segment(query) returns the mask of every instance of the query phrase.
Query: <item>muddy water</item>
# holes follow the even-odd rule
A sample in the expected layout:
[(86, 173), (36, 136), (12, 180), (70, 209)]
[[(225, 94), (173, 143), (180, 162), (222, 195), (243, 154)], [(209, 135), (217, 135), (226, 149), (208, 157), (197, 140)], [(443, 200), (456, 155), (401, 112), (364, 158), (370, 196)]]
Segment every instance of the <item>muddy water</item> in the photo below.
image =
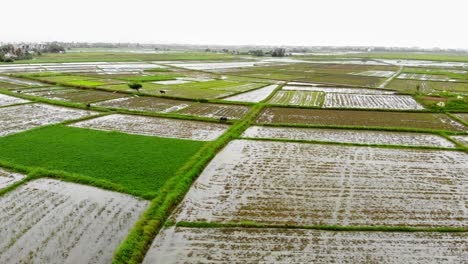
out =
[(378, 77), (387, 77), (387, 78), (391, 76), (396, 73), (393, 71), (385, 71), (369, 70), (371, 71), (367, 71), (355, 73), (350, 73), (353, 75), (367, 76)]
[(146, 69), (157, 68), (162, 68), (162, 66), (150, 63), (130, 62), (90, 62), (86, 63), (54, 63), (32, 64), (0, 65), (0, 73), (5, 72), (5, 73), (24, 72), (39, 72), (43, 71), (66, 72), (94, 72), (107, 74), (111, 74), (129, 72), (141, 72)]
[(278, 85), (270, 85), (263, 88), (258, 89), (253, 91), (244, 93), (223, 99), (224, 100), (232, 101), (249, 102), (259, 102), (265, 99), (275, 90)]
[(128, 195), (101, 190), (97, 188), (49, 179), (40, 179), (29, 183), (0, 198), (0, 236), (0, 263), (110, 263), (114, 252), (142, 213), (148, 207), (149, 202), (137, 199)]
[(324, 108), (348, 108), (371, 109), (383, 109), (406, 110), (422, 110), (425, 108), (417, 102), (411, 96), (403, 95), (376, 95), (354, 94), (349, 94), (329, 93), (325, 95), (325, 99), (323, 105)]
[(175, 214), (176, 221), (206, 221), (210, 222), (249, 221), (270, 224), (316, 225), (356, 225), (417, 226), (465, 226), (468, 222), (468, 211), (466, 207), (468, 183), (468, 154), (455, 151), (435, 151), (392, 149), (259, 141), (235, 140), (219, 153), (198, 179)]
[(23, 131), (45, 125), (59, 123), (65, 121), (65, 120), (76, 119), (96, 114), (96, 112), (54, 106), (43, 104), (28, 104), (26, 105), (22, 105), (0, 108), (0, 136), (3, 136)]
[(468, 136), (464, 135), (466, 136), (452, 136), (451, 138), (464, 145), (468, 147)]
[(230, 228), (191, 228), (174, 227), (161, 230), (146, 256), (143, 264), (158, 263), (320, 263), (390, 263), (394, 264), (409, 263), (463, 263), (468, 257), (468, 236), (463, 233), (411, 233), (367, 232), (339, 232), (310, 230), (276, 229), (262, 229), (250, 228), (246, 229)]
[(0, 76), (0, 81), (1, 81), (13, 84), (29, 86), (45, 86), (45, 84), (38, 82), (26, 80), (18, 79), (13, 78), (4, 76)]
[(258, 62), (254, 61), (252, 62), (224, 62), (202, 63), (169, 63), (169, 65), (188, 69), (201, 70), (217, 70), (235, 68), (248, 67), (252, 67), (258, 64), (264, 64), (267, 62)]
[(0, 95), (0, 107), (2, 106), (6, 106), (16, 104), (29, 102), (30, 101), (19, 98), (14, 97), (1, 94)]
[(351, 94), (393, 94), (396, 92), (386, 90), (374, 89), (349, 88), (333, 87), (311, 87), (301, 86), (287, 85), (282, 88), (282, 90), (307, 91), (313, 91), (330, 93)]
[(25, 178), (27, 176), (25, 175), (8, 171), (1, 168), (0, 169), (0, 189), (2, 189), (11, 185)]
[(109, 131), (117, 130), (125, 133), (173, 138), (188, 139), (206, 141), (215, 140), (229, 128), (229, 125), (192, 121), (171, 119), (126, 115), (116, 114), (97, 118), (73, 124), (70, 126), (78, 127)]
[(211, 104), (195, 104), (177, 113), (186, 114), (204, 117), (213, 118), (217, 118), (226, 117), (229, 119), (239, 119), (243, 117), (248, 111), (250, 107), (239, 105), (233, 105)]
[(161, 112), (165, 113), (172, 112), (182, 109), (192, 104), (192, 102), (188, 101), (181, 101), (169, 99), (164, 99), (153, 97), (141, 97), (136, 96), (132, 97), (129, 97), (110, 100), (100, 102), (95, 104), (96, 105), (106, 107), (145, 111)]
[(377, 131), (346, 130), (332, 129), (295, 128), (277, 127), (253, 126), (246, 130), (242, 136), (252, 138), (273, 138), (299, 140), (351, 143), (370, 144), (395, 145), (418, 146), (424, 146), (441, 147), (454, 148), (455, 144), (442, 137), (436, 135), (417, 133), (391, 132)]

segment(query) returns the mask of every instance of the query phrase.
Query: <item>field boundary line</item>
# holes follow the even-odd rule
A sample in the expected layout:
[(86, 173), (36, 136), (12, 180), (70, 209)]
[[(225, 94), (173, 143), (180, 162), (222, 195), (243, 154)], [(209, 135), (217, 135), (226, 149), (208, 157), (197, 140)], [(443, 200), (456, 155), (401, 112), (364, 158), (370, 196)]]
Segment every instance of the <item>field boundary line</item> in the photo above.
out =
[(284, 225), (276, 225), (264, 224), (248, 221), (235, 223), (200, 222), (181, 222), (175, 223), (175, 227), (198, 228), (262, 228), (285, 229), (306, 229), (313, 230), (336, 231), (355, 231), (390, 232), (429, 232), (460, 233), (464, 233), (468, 232), (468, 229), (461, 227), (423, 227), (401, 226), (350, 226), (328, 225), (314, 225), (306, 226)]

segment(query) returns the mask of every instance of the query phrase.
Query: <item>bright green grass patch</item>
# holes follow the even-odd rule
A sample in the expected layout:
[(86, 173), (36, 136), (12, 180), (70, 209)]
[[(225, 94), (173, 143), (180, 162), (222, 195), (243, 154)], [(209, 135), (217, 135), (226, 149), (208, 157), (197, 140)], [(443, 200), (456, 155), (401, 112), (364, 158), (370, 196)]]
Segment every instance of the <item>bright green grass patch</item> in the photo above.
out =
[(162, 185), (170, 178), (205, 144), (204, 142), (144, 136), (126, 134), (115, 132), (107, 132), (61, 126), (50, 126), (0, 138), (0, 159), (15, 164), (32, 167), (39, 167), (50, 170), (56, 170), (79, 174), (107, 181), (121, 186), (135, 194), (147, 197), (154, 197)]
[(107, 83), (97, 81), (83, 80), (75, 80), (77, 81), (72, 81), (65, 83), (67, 84), (81, 86), (97, 86), (104, 85)]
[(180, 75), (151, 75), (149, 76), (136, 76), (124, 77), (116, 78), (116, 79), (128, 81), (139, 82), (157, 81), (174, 80), (177, 78), (175, 77), (180, 77)]

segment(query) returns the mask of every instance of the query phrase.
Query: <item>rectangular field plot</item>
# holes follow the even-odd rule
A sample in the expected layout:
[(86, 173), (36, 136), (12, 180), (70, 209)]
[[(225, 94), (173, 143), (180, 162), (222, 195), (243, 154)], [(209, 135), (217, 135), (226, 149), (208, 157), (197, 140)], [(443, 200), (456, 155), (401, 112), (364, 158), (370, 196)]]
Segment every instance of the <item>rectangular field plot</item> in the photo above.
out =
[(382, 77), (389, 77), (391, 76), (396, 72), (392, 71), (383, 71), (369, 70), (371, 71), (367, 71), (356, 73), (352, 73), (350, 74), (357, 75), (365, 76)]
[(198, 103), (200, 104), (195, 104), (180, 111), (177, 113), (184, 114), (193, 115), (202, 117), (215, 118), (227, 117), (229, 119), (239, 119), (243, 117), (247, 113), (250, 108), (247, 106), (240, 105), (218, 104)]
[(98, 101), (107, 100), (125, 97), (126, 95), (110, 92), (93, 90), (73, 89), (50, 89), (52, 90), (34, 91), (23, 91), (26, 93), (36, 96), (54, 100), (67, 101), (71, 102), (84, 103), (90, 103)]
[(351, 88), (331, 87), (317, 87), (299, 86), (287, 85), (282, 88), (282, 90), (291, 91), (303, 91), (322, 92), (329, 93), (352, 94), (372, 94), (380, 95), (389, 94), (393, 94), (396, 92), (386, 90), (378, 89)]
[[(144, 83), (142, 88), (140, 91), (147, 94), (155, 94), (159, 95), (163, 90), (165, 95), (184, 98), (219, 98), (231, 95), (240, 92), (248, 91), (254, 89), (264, 86), (264, 83), (254, 83), (238, 81), (222, 80), (213, 80), (211, 81), (205, 81), (176, 84), (168, 84)], [(102, 86), (102, 88), (127, 91), (132, 91), (127, 84), (118, 84), (116, 85), (112, 85)]]
[(232, 101), (247, 102), (259, 102), (265, 99), (276, 89), (278, 85), (270, 85), (263, 88), (258, 89), (253, 91), (244, 93), (230, 97), (224, 98), (224, 100)]
[(279, 90), (267, 103), (274, 104), (286, 105), (309, 106), (315, 106), (320, 107), (323, 102), (325, 93), (321, 92), (305, 91), (287, 91)]
[(228, 125), (222, 124), (183, 120), (150, 117), (126, 115), (116, 114), (105, 116), (80, 122), (70, 125), (74, 127), (87, 128), (108, 131), (113, 131), (115, 130), (131, 134), (163, 137), (207, 141), (214, 140), (226, 131), (229, 127)]
[(273, 138), (293, 140), (306, 140), (311, 141), (334, 142), (348, 143), (367, 144), (394, 145), (417, 146), (443, 147), (448, 148), (454, 148), (455, 144), (444, 138), (436, 135), (417, 133), (391, 132), (379, 131), (351, 130), (329, 129), (300, 128), (278, 127), (252, 126), (243, 133), (242, 137), (251, 138)]
[(22, 174), (17, 173), (8, 171), (1, 168), (0, 169), (0, 189), (6, 188), (7, 187), (25, 178), (26, 176)]
[(441, 75), (436, 75), (422, 74), (406, 73), (402, 73), (396, 78), (401, 79), (421, 80), (424, 81), (428, 80), (431, 81), (457, 81), (449, 77)]
[(78, 174), (109, 182), (118, 186), (124, 191), (136, 195), (150, 198), (157, 194), (160, 187), (180, 169), (200, 148), (204, 146), (206, 142), (134, 135), (121, 133), (77, 128), (65, 126), (50, 126), (0, 138), (0, 159), (17, 165), (55, 170)]
[(97, 188), (49, 179), (39, 179), (22, 186), (0, 198), (0, 217), (2, 224), (0, 231), (2, 238), (0, 242), (0, 263), (111, 263), (114, 252), (143, 212), (148, 207), (149, 202), (134, 198), (128, 195), (102, 190)]
[(5, 106), (16, 104), (24, 103), (29, 102), (28, 100), (24, 100), (24, 99), (14, 97), (5, 95), (4, 94), (0, 94), (0, 107)]
[(325, 95), (325, 99), (323, 105), (324, 108), (349, 108), (372, 109), (384, 109), (407, 110), (421, 110), (425, 108), (415, 101), (411, 96), (403, 95), (371, 95), (349, 94), (329, 93)]
[(281, 263), (386, 263), (390, 264), (413, 263), (463, 263), (468, 257), (466, 249), (468, 245), (467, 235), (463, 233), (416, 233), (372, 232), (338, 232), (297, 229), (241, 228), (194, 228), (173, 227), (162, 229), (147, 254), (143, 264), (158, 263)]
[(385, 87), (389, 89), (394, 89), (403, 92), (408, 92), (413, 93), (418, 92), (418, 86), (419, 88), (419, 92), (425, 93), (446, 91), (463, 93), (467, 94), (468, 88), (468, 83), (456, 82), (427, 81), (416, 80), (400, 79), (395, 79)]
[(194, 102), (159, 98), (147, 96), (141, 97), (128, 97), (99, 102), (93, 105), (99, 106), (120, 109), (124, 109), (142, 111), (159, 112), (166, 113), (176, 111), (186, 107), (192, 104)]
[(426, 227), (445, 226), (466, 226), (468, 219), (466, 204), (468, 200), (468, 173), (467, 154), (456, 151), (430, 151), (341, 146), (243, 140), (235, 140), (219, 153), (206, 168), (194, 184), (175, 214), (176, 221), (205, 222), (228, 222), (253, 221), (258, 223), (287, 225), (400, 226), (422, 226)]
[(2, 82), (9, 83), (14, 85), (25, 86), (45, 86), (45, 84), (38, 82), (25, 79), (20, 79), (3, 76), (0, 76), (0, 81)]
[(426, 129), (434, 129), (458, 131), (467, 131), (466, 127), (450, 118), (446, 114), (432, 113), (406, 113), (392, 112), (364, 111), (346, 110), (348, 111), (336, 110), (300, 109), (284, 108), (279, 108), (271, 107), (265, 109), (257, 119), (258, 123), (295, 123), (302, 124), (325, 125), (350, 126), (381, 127), (396, 127)]
[(45, 125), (59, 123), (67, 120), (83, 118), (98, 113), (89, 111), (54, 106), (43, 104), (25, 104), (27, 105), (22, 105), (0, 108), (0, 136), (3, 136), (23, 131)]

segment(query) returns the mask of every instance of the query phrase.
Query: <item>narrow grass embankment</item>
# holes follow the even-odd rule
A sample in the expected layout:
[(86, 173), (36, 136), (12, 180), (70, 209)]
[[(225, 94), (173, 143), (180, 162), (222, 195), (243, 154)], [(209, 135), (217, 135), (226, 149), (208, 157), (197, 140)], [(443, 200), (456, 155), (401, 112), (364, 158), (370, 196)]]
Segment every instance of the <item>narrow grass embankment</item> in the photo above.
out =
[(137, 223), (115, 254), (114, 263), (141, 263), (154, 238), (174, 208), (183, 198), (188, 191), (194, 181), (201, 173), (210, 160), (225, 146), (233, 139), (237, 138), (246, 130), (263, 108), (263, 104), (258, 104), (251, 108), (251, 109), (243, 119), (237, 122), (224, 134), (216, 140), (209, 143), (199, 150), (195, 156), (179, 170), (173, 178), (169, 179), (163, 187), (159, 190), (159, 194), (151, 203), (150, 207)]
[(270, 225), (247, 221), (242, 222), (223, 223), (211, 222), (179, 222), (174, 225), (178, 227), (197, 228), (267, 228), (290, 229), (306, 229), (330, 231), (366, 231), (389, 232), (468, 232), (468, 229), (461, 227), (419, 227), (397, 226), (347, 226), (325, 225), (298, 226), (290, 225)]
[(52, 125), (0, 138), (0, 165), (4, 164), (15, 169), (18, 165), (29, 173), (35, 172), (43, 176), (49, 176), (71, 181), (75, 181), (127, 193), (151, 200), (158, 195), (158, 191), (176, 172), (183, 165), (206, 144), (205, 142), (125, 134), (117, 132), (109, 132), (77, 128), (60, 125)]

